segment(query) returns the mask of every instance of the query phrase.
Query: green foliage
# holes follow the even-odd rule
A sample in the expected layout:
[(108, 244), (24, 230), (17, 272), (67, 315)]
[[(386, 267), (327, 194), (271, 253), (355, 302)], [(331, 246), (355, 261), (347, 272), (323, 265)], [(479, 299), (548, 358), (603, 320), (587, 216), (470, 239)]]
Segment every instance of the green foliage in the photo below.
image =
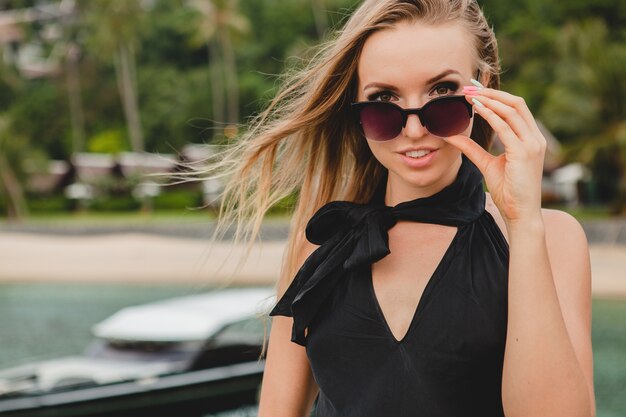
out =
[(87, 43), (91, 52), (97, 52), (93, 55), (98, 58), (107, 60), (113, 57), (121, 45), (127, 45), (133, 48), (140, 47), (141, 31), (147, 23), (148, 16), (140, 0), (81, 0), (81, 6), (84, 12), (84, 24), (87, 36)]
[[(89, 150), (113, 153), (129, 149), (127, 123), (120, 99), (120, 45), (130, 49), (135, 61), (129, 65), (136, 91), (146, 151), (176, 153), (187, 143), (219, 141), (220, 124), (215, 123), (216, 115), (227, 115), (215, 108), (221, 101), (213, 99), (230, 87), (217, 83), (209, 68), (228, 68), (237, 76), (239, 101), (223, 98), (222, 105), (238, 107), (238, 112), (228, 109), (228, 114), (238, 114), (240, 124), (259, 112), (276, 91), (280, 75), (289, 66), (296, 65), (319, 40), (320, 27), (313, 10), (324, 9), (328, 26), (337, 28), (361, 2), (357, 0), (153, 0), (78, 0), (79, 19), (63, 27), (62, 41), (71, 40), (80, 47), (79, 71), (85, 133)], [(626, 7), (613, 0), (523, 0), (512, 2), (481, 0), (481, 4), (498, 37), (503, 67), (503, 89), (525, 97), (531, 109), (565, 146), (568, 156), (586, 163), (597, 171), (607, 165), (596, 162), (606, 147), (616, 147), (623, 173), (626, 147)], [(17, 170), (18, 161), (38, 152), (55, 159), (69, 159), (73, 151), (65, 62), (61, 58), (58, 73), (46, 78), (25, 79), (12, 64), (0, 63), (0, 111), (10, 120), (11, 146), (5, 148)], [(37, 41), (49, 52), (55, 47), (41, 35), (47, 24), (25, 25), (26, 41)], [(26, 0), (8, 0), (3, 3), (6, 8), (30, 7), (37, 2)], [(228, 66), (220, 61), (225, 47), (232, 47), (236, 60)], [(598, 172), (598, 182), (610, 176), (608, 172)]]
[(99, 197), (89, 204), (89, 210), (96, 211), (110, 212), (121, 211), (133, 211), (141, 208), (141, 202), (140, 202), (129, 195), (111, 195), (113, 196)]
[(67, 110), (67, 99), (64, 93), (55, 82), (47, 82), (41, 80), (28, 83), (17, 94), (9, 112), (9, 116), (12, 121), (12, 130), (36, 149), (43, 149), (51, 158), (61, 159), (68, 154), (68, 144), (66, 140), (69, 136), (69, 120)]
[[(8, 79), (7, 78), (7, 74), (3, 73), (0, 77), (0, 91), (4, 92), (0, 96), (0, 112), (6, 111), (10, 109), (12, 104), (17, 97), (16, 90), (12, 89)], [(11, 74), (11, 78), (16, 75)]]
[(164, 61), (167, 61), (167, 67), (171, 66), (181, 70), (200, 67), (204, 67), (206, 63), (206, 50), (203, 45), (192, 45), (190, 40), (194, 35), (194, 26), (189, 23), (193, 19), (195, 12), (190, 8), (185, 6), (183, 0), (173, 0), (169, 1), (158, 1), (150, 12), (151, 16), (149, 22), (144, 28), (142, 33), (140, 57), (143, 65), (163, 67)]
[(281, 200), (269, 210), (268, 215), (283, 215), (287, 214), (292, 213), (295, 208), (297, 199), (297, 193), (287, 196)]
[(583, 137), (587, 140), (592, 137), (598, 138), (615, 135), (616, 125), (623, 123), (626, 109), (626, 85), (624, 79), (626, 64), (626, 47), (623, 43), (610, 40), (606, 24), (602, 21), (595, 19), (569, 24), (561, 29), (556, 40), (557, 54), (560, 64), (555, 70), (555, 80), (546, 92), (546, 98), (542, 112), (548, 126), (567, 139), (573, 140)]
[(153, 152), (173, 153), (181, 149), (184, 144), (191, 142), (201, 142), (211, 135), (204, 134), (193, 127), (192, 119), (199, 119), (208, 118), (211, 113), (211, 106), (210, 93), (207, 72), (204, 68), (185, 71), (180, 70), (174, 67), (161, 68), (156, 67), (145, 67), (139, 75), (140, 105), (142, 109), (142, 120), (146, 137), (146, 149)]
[(113, 154), (117, 154), (121, 152), (128, 151), (129, 147), (123, 131), (119, 129), (111, 129), (99, 133), (88, 139), (87, 148), (89, 152)]
[(72, 209), (75, 202), (68, 200), (65, 196), (61, 195), (40, 196), (34, 195), (36, 196), (29, 196), (28, 201), (28, 206), (31, 214), (46, 213), (58, 213), (65, 212)]
[(153, 203), (154, 210), (171, 210), (176, 209), (181, 210), (198, 208), (202, 206), (202, 195), (200, 191), (196, 190), (169, 190), (165, 189), (162, 193), (154, 198)]

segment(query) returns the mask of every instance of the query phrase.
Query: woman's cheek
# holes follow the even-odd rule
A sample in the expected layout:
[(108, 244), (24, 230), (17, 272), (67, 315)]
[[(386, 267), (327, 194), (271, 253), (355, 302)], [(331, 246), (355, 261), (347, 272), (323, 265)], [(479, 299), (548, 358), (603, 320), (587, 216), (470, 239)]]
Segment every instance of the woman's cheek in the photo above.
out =
[(389, 142), (379, 142), (375, 141), (367, 140), (368, 145), (371, 151), (374, 156), (384, 167), (388, 169), (390, 168), (389, 164), (393, 155), (393, 151), (389, 147)]

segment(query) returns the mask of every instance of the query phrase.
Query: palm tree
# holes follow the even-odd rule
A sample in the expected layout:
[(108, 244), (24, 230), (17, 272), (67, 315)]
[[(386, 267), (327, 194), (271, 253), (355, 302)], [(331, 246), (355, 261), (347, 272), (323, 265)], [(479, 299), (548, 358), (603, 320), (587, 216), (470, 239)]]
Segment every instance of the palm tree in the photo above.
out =
[(144, 151), (144, 142), (138, 106), (135, 55), (135, 51), (139, 44), (139, 33), (142, 16), (145, 11), (140, 0), (89, 0), (84, 3), (87, 12), (85, 19), (89, 32), (92, 50), (99, 51), (99, 56), (104, 59), (113, 60), (118, 88), (122, 104), (132, 148), (136, 152)]
[(543, 120), (554, 130), (576, 139), (573, 151), (578, 160), (594, 165), (598, 169), (603, 169), (602, 164), (597, 162), (604, 155), (611, 154), (611, 164), (620, 166), (609, 168), (622, 173), (620, 178), (612, 178), (616, 190), (621, 196), (616, 196), (617, 210), (623, 210), (626, 202), (626, 180), (624, 176), (626, 169), (626, 101), (626, 45), (610, 39), (606, 24), (600, 20), (571, 23), (563, 27), (557, 39), (558, 60), (555, 81), (548, 90), (545, 103), (541, 111)]
[(326, 12), (326, 7), (325, 0), (310, 0), (311, 5), (317, 33), (320, 39), (324, 37), (325, 33), (328, 28), (328, 20)]
[[(7, 212), (9, 220), (16, 221), (20, 221), (27, 213), (27, 205), (22, 184), (19, 179), (16, 173), (20, 167), (16, 166), (22, 160), (21, 158), (23, 149), (28, 147), (30, 143), (22, 138), (15, 138), (11, 131), (11, 117), (8, 113), (0, 113), (0, 194), (3, 194), (7, 204)], [(4, 60), (0, 59), (0, 83), (5, 88), (4, 93), (10, 96), (19, 92), (24, 86), (23, 80), (18, 76), (15, 69), (6, 64)], [(0, 53), (4, 51), (0, 47)]]
[(0, 115), (0, 192), (5, 195), (7, 203), (8, 219), (15, 221), (20, 221), (27, 213), (27, 206), (22, 185), (17, 177), (15, 169), (10, 162), (20, 161), (19, 155), (15, 155), (9, 148), (10, 143), (10, 122), (7, 115)]
[(85, 141), (84, 117), (80, 81), (79, 59), (80, 49), (75, 42), (69, 42), (66, 48), (65, 67), (66, 71), (66, 80), (69, 102), (70, 116), (72, 131), (73, 145), (72, 147), (74, 153), (84, 151)]
[(227, 122), (233, 124), (239, 122), (239, 90), (236, 60), (233, 43), (234, 38), (246, 34), (250, 29), (250, 24), (247, 18), (239, 13), (237, 0), (189, 0), (189, 6), (197, 12), (195, 42), (199, 44), (206, 44), (208, 49), (211, 81), (213, 117), (216, 124)]

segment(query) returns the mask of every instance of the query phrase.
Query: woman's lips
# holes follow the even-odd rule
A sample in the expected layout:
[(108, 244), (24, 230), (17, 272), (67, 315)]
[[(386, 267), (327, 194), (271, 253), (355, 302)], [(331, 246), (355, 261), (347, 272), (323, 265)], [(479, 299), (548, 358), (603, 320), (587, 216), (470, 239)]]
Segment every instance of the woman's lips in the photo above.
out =
[(433, 149), (426, 155), (418, 158), (407, 156), (406, 154), (411, 152), (407, 152), (397, 153), (400, 157), (404, 164), (412, 168), (421, 168), (426, 167), (431, 164), (436, 156), (438, 149)]

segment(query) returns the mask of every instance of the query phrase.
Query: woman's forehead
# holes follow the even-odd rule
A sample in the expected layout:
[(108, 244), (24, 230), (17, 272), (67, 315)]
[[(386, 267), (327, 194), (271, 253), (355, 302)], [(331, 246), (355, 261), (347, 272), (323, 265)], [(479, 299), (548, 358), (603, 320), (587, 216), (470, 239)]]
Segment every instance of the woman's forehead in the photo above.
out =
[(476, 53), (471, 36), (461, 24), (431, 25), (418, 23), (400, 23), (390, 29), (381, 30), (371, 35), (366, 41), (359, 59), (358, 68), (359, 83), (361, 87), (370, 82), (375, 82), (405, 84), (423, 84), (428, 80), (448, 70), (456, 70), (461, 74), (460, 78), (468, 78), (472, 76)]

